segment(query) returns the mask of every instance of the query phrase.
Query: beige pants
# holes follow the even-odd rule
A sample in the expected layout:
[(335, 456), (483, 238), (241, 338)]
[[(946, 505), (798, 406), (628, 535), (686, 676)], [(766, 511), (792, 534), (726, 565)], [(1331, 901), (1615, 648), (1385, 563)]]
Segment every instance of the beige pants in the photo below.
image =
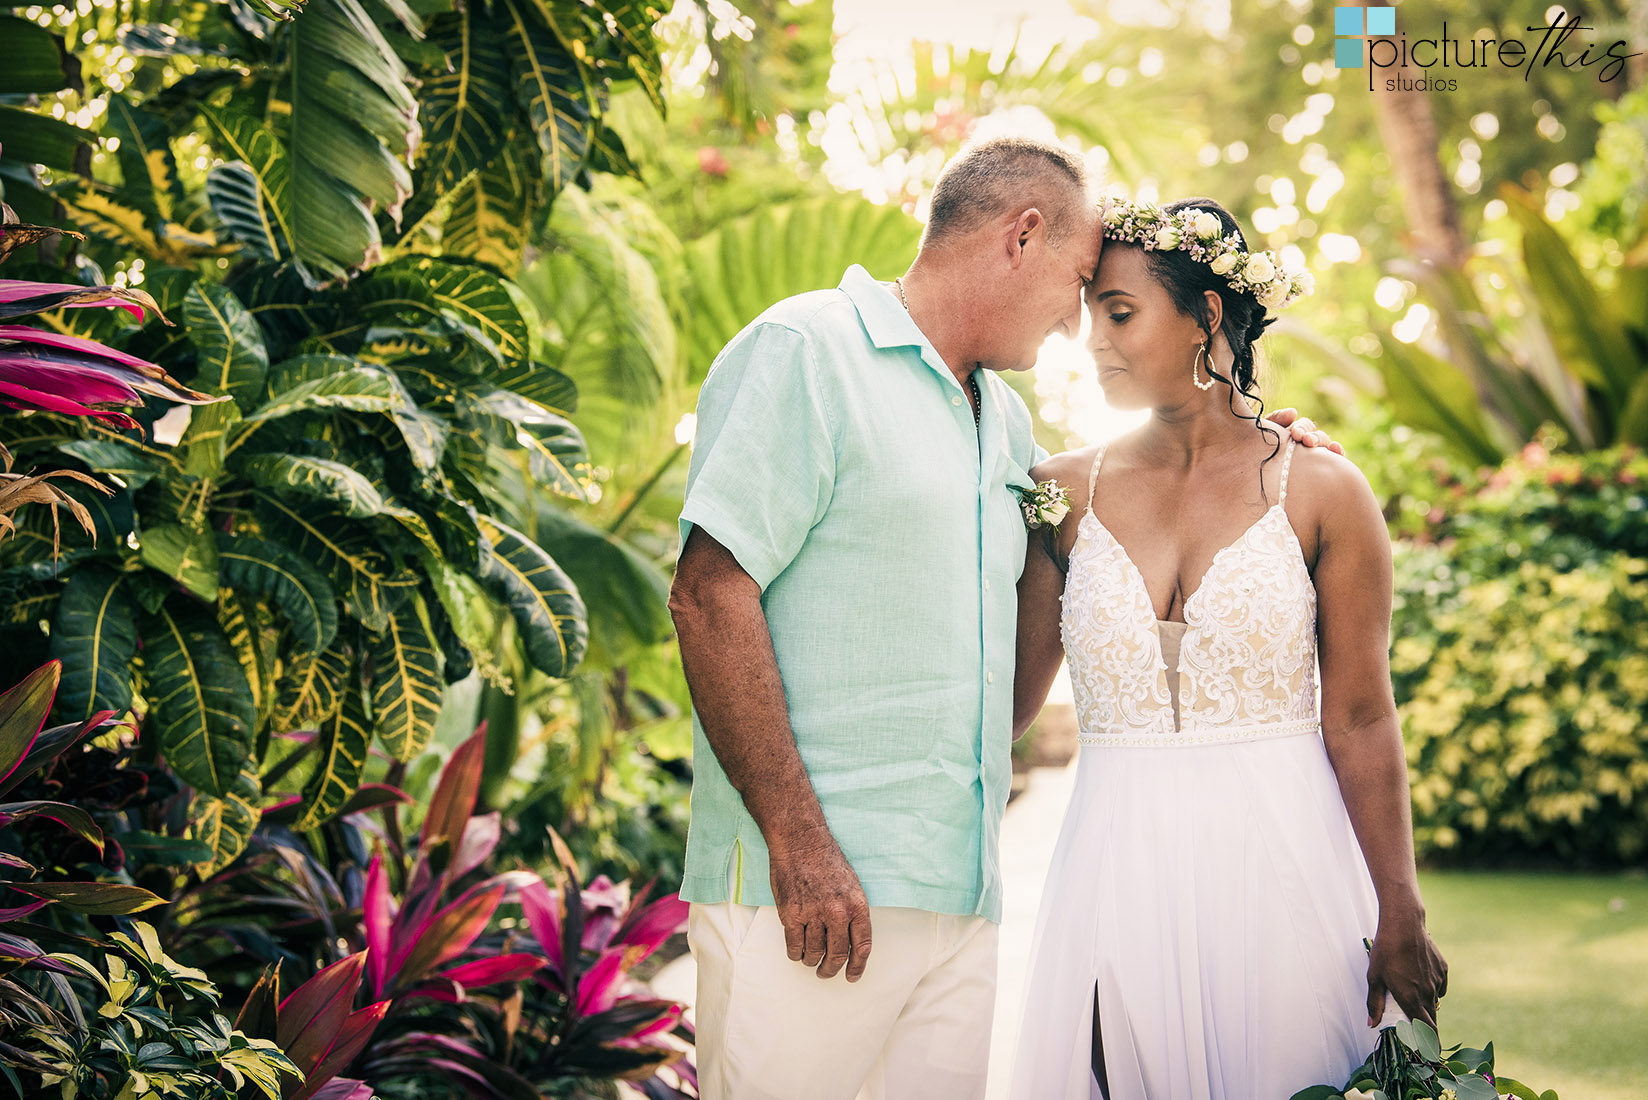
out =
[(689, 942), (698, 967), (696, 1017), (698, 1073), (703, 1100), (983, 1100), (996, 984), (998, 925), (982, 918), (950, 916), (903, 908), (872, 908), (873, 947), (863, 979), (851, 984), (841, 974), (827, 981), (787, 957), (782, 926), (775, 907), (693, 904), (689, 917)]

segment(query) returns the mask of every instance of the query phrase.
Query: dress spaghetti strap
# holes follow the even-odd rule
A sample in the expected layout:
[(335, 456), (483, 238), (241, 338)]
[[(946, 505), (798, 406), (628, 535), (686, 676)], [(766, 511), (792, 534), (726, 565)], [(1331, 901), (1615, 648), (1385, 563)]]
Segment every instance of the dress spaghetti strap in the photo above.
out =
[(1280, 483), (1278, 504), (1285, 503), (1290, 465), (1297, 442), (1290, 437), (1285, 451)]
[(1096, 479), (1109, 443), (1103, 443), (1098, 447), (1090, 472), (1088, 491), (1087, 511), (1096, 515), (1093, 508), (1094, 500), (1094, 492), (1096, 485)]

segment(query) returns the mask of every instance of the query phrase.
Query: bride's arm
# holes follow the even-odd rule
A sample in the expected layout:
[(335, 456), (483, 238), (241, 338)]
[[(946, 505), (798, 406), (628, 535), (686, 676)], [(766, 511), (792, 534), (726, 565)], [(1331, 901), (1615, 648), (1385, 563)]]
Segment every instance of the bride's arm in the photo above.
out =
[(1031, 531), (1027, 541), (1026, 562), (1017, 587), (1018, 617), (1015, 672), (1013, 736), (1016, 741), (1027, 731), (1040, 713), (1064, 656), (1060, 631), (1061, 601), (1065, 580), (1063, 557), (1069, 552), (1065, 534), (1074, 527), (1086, 503), (1086, 482), (1068, 475), (1081, 464), (1068, 454), (1055, 455), (1030, 472), (1037, 484), (1052, 477), (1066, 487), (1071, 509), (1051, 538), (1046, 530)]
[(1320, 507), (1314, 580), (1318, 595), (1318, 630), (1324, 743), (1378, 896), (1379, 918), (1368, 970), (1370, 1027), (1379, 1020), (1387, 991), (1409, 1016), (1434, 1025), (1436, 1004), (1446, 987), (1446, 964), (1425, 929), (1425, 914), (1415, 866), (1407, 767), (1389, 671), (1388, 652), (1393, 581), (1390, 538), (1375, 496), (1360, 471), (1339, 456), (1313, 452), (1302, 498)]

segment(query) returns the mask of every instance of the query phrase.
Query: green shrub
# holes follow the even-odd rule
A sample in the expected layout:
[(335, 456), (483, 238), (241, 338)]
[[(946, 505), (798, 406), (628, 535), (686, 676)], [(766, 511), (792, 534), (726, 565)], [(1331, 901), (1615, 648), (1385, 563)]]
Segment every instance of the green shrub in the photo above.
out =
[(1648, 461), (1629, 448), (1579, 455), (1554, 455), (1544, 443), (1531, 444), (1476, 487), (1454, 483), (1424, 538), (1397, 543), (1397, 605), (1393, 619), (1392, 673), (1402, 714), (1413, 793), (1416, 837), (1421, 855), (1452, 862), (1546, 859), (1607, 864), (1640, 859), (1648, 849), (1648, 660), (1641, 633), (1648, 609)]

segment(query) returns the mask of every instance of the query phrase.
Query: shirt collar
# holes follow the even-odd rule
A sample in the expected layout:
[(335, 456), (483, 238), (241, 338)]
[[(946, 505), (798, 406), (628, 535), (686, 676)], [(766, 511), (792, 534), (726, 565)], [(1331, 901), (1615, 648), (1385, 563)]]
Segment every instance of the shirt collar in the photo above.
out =
[(898, 299), (896, 288), (891, 293), (883, 283), (875, 279), (860, 265), (854, 263), (843, 275), (839, 288), (855, 306), (868, 335), (878, 349), (916, 347), (927, 364), (959, 387), (952, 372)]

